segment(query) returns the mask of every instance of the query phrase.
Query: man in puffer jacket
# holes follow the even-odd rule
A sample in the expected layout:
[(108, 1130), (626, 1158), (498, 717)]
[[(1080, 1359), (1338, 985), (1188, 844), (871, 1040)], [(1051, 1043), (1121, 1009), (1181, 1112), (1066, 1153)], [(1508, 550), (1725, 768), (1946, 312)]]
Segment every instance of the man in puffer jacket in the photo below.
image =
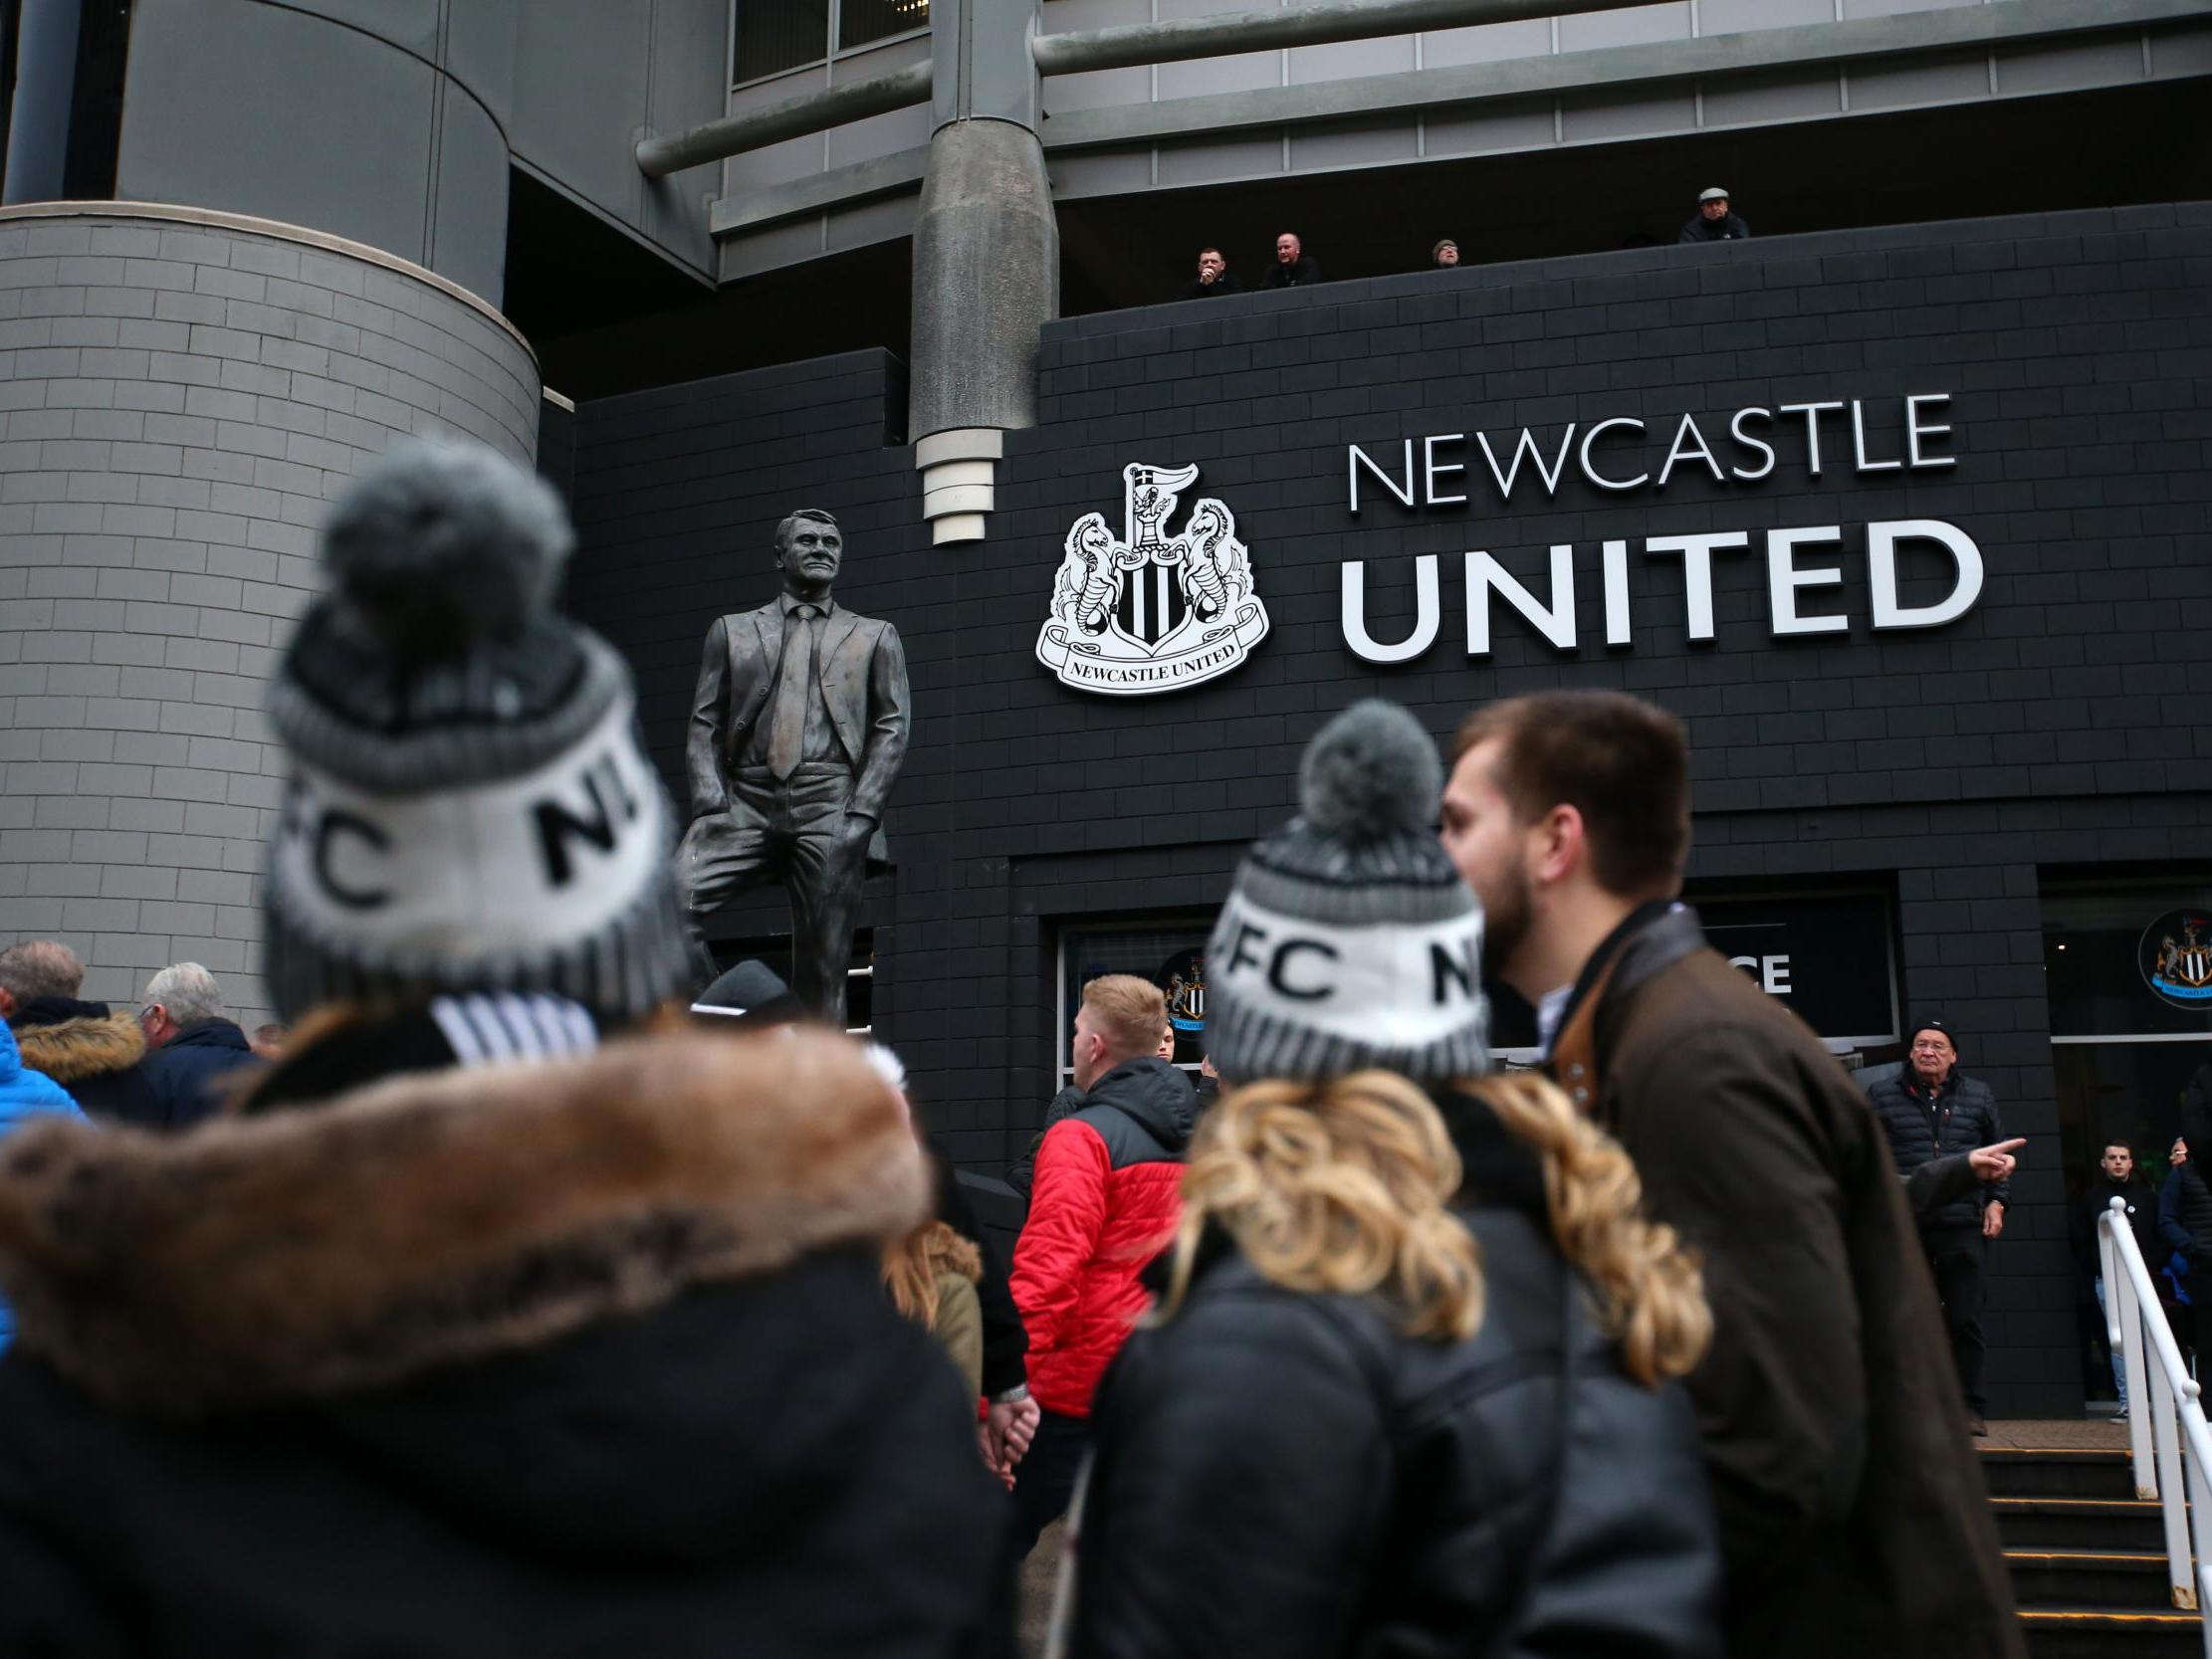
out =
[(76, 952), (56, 939), (30, 939), (0, 950), (0, 1014), (14, 1030), (26, 1066), (58, 1082), (88, 1115), (109, 1119), (135, 1118), (145, 1089), (142, 1063), (149, 1045), (131, 1009), (112, 1011), (107, 1003), (79, 999), (86, 970)]
[(1034, 1440), (1016, 1475), (1013, 1548), (1022, 1556), (1069, 1502), (1086, 1444), (1088, 1417), (1097, 1383), (1150, 1300), (1139, 1275), (1171, 1238), (1180, 1214), (1182, 1164), (1196, 1121), (1195, 1095), (1186, 1076), (1156, 1054), (1167, 1018), (1159, 987), (1133, 975), (1107, 975), (1089, 982), (1075, 1024), (1072, 1068), (1084, 1098), (1078, 1109), (1049, 1130), (1037, 1154), (1029, 1215), (1015, 1249), (1012, 1289), (1029, 1337), (1028, 1387), (1042, 1414)]
[[(23, 1065), (14, 1036), (5, 1024), (0, 1024), (0, 1140), (5, 1138), (24, 1122), (43, 1116), (83, 1117), (81, 1111), (68, 1093), (43, 1074)], [(6, 1302), (0, 1299), (0, 1353), (4, 1353), (11, 1342), (14, 1329), (13, 1316)]]
[[(1923, 1019), (1909, 1035), (1907, 1067), (1897, 1076), (1871, 1084), (1868, 1095), (1883, 1124), (1899, 1175), (1909, 1179), (1921, 1166), (1937, 1158), (2004, 1141), (2000, 1112), (1988, 1086), (1960, 1071), (1953, 1035), (1940, 1019)], [(1954, 1199), (1929, 1216), (1919, 1216), (1921, 1240), (1933, 1274), (1972, 1431), (1985, 1434), (1986, 1397), (1983, 1390), (1984, 1339), (1981, 1326), (1989, 1243), (2002, 1233), (2010, 1183), (2001, 1179)]]

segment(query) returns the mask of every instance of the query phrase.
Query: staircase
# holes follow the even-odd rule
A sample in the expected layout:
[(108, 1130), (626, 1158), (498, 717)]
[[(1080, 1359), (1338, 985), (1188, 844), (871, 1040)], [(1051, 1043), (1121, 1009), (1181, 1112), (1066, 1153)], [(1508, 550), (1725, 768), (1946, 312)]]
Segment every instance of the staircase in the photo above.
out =
[(1981, 1448), (1981, 1459), (2032, 1659), (2204, 1659), (2204, 1636), (2199, 1614), (2171, 1607), (2159, 1504), (2136, 1499), (2124, 1449), (2047, 1449), (2001, 1446)]

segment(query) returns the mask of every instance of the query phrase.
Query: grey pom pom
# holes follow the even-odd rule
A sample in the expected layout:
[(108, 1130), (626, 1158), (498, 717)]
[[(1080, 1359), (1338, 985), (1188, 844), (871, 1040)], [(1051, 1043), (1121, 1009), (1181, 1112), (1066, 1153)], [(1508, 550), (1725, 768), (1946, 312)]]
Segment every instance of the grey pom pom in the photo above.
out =
[(1382, 700), (1366, 700), (1352, 706), (1327, 724), (1306, 748), (1300, 771), (1301, 814), (1312, 827), (1350, 841), (1374, 840), (1397, 832), (1422, 832), (1435, 822), (1443, 778), (1435, 743), (1416, 719), (1401, 706)]
[(474, 638), (514, 641), (551, 603), (573, 538), (562, 506), (545, 482), (482, 445), (409, 440), (396, 445), (342, 497), (325, 528), (325, 556), (338, 595), (387, 649), (402, 657), (437, 658), (464, 654)]

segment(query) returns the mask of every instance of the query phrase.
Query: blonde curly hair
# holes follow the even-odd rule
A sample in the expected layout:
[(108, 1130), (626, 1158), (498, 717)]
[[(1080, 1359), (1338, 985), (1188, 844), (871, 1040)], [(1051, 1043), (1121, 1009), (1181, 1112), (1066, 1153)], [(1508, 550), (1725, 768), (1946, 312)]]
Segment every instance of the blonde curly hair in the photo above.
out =
[[(1305, 1294), (1378, 1294), (1393, 1306), (1409, 1336), (1463, 1341), (1480, 1328), (1485, 1292), (1478, 1244), (1450, 1203), (1463, 1173), (1440, 1114), (1424, 1091), (1396, 1073), (1371, 1070), (1323, 1082), (1261, 1081), (1224, 1095), (1200, 1124), (1184, 1185), (1184, 1208), (1172, 1249), (1170, 1280), (1155, 1318), (1171, 1319), (1188, 1294), (1200, 1242), (1209, 1225), (1220, 1225), (1263, 1279)], [(1531, 1073), (1473, 1079), (1458, 1087), (1491, 1110), (1542, 1161), (1551, 1231), (1567, 1261), (1582, 1273), (1596, 1297), (1600, 1326), (1620, 1344), (1625, 1370), (1647, 1386), (1691, 1370), (1706, 1350), (1712, 1327), (1698, 1266), (1671, 1230), (1643, 1215), (1640, 1177), (1620, 1143), (1581, 1116), (1557, 1088)]]

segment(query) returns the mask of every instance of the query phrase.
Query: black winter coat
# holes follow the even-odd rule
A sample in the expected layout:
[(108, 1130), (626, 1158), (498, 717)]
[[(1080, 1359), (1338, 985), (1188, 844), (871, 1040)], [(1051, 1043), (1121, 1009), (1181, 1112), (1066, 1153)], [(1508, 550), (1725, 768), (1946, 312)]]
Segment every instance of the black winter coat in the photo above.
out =
[(131, 1121), (145, 1128), (180, 1131), (215, 1115), (240, 1074), (262, 1070), (267, 1064), (253, 1053), (241, 1027), (225, 1018), (190, 1024), (141, 1062), (138, 1098), (130, 1104)]
[(1243, 293), (1243, 285), (1234, 274), (1224, 270), (1210, 285), (1194, 277), (1178, 289), (1175, 299), (1187, 300), (1222, 297)]
[(2173, 1172), (2178, 1184), (2179, 1220), (2190, 1236), (2191, 1244), (2186, 1254), (2188, 1265), (2193, 1273), (2205, 1264), (2212, 1264), (2212, 1189), (2208, 1186), (2193, 1154), (2191, 1160)]
[(1718, 222), (1707, 221), (1701, 213), (1693, 216), (1685, 223), (1677, 237), (1677, 244), (1692, 244), (1728, 240), (1745, 240), (1750, 238), (1751, 233), (1747, 224), (1739, 215), (1731, 212)]
[[(1870, 1084), (1867, 1094), (1883, 1126), (1898, 1174), (1906, 1178), (1937, 1157), (1992, 1144), (2005, 1139), (2000, 1112), (1988, 1086), (1955, 1068), (1932, 1095), (1907, 1072)], [(1982, 1209), (1991, 1201), (2009, 1204), (2009, 1182), (1996, 1182), (1967, 1193), (1942, 1206), (1932, 1217), (1919, 1217), (1922, 1227), (1979, 1227)]]
[(1479, 1332), (1463, 1345), (1406, 1338), (1376, 1299), (1297, 1295), (1263, 1281), (1223, 1237), (1209, 1242), (1184, 1306), (1164, 1324), (1132, 1335), (1098, 1394), (1091, 1420), (1096, 1453), (1082, 1529), (1074, 1653), (1118, 1659), (1242, 1655), (1303, 1659), (1332, 1655), (1494, 1654), (1714, 1655), (1718, 1556), (1691, 1409), (1678, 1388), (1646, 1389), (1627, 1379), (1551, 1239), (1538, 1162), (1477, 1101), (1449, 1095), (1439, 1101), (1465, 1164), (1464, 1213), (1480, 1244), (1488, 1304)]
[(2113, 1181), (2100, 1169), (2090, 1182), (2086, 1205), (2089, 1228), (2090, 1260), (2093, 1274), (2101, 1274), (2101, 1256), (2098, 1246), (2098, 1219), (2107, 1211), (2112, 1197), (2125, 1200), (2129, 1224), (2147, 1268), (2155, 1272), (2166, 1254), (2156, 1235), (2157, 1197), (2146, 1182), (2135, 1178), (2121, 1184)]
[(1287, 266), (1278, 261), (1270, 262), (1259, 286), (1263, 290), (1274, 290), (1317, 285), (1324, 280), (1315, 259), (1310, 254), (1302, 254), (1297, 261)]
[(0, 1147), (0, 1279), (19, 1316), (18, 1344), (0, 1364), (0, 1653), (76, 1659), (597, 1656), (937, 1659), (994, 1650), (1003, 1630), (1002, 1501), (977, 1456), (973, 1402), (927, 1332), (893, 1312), (880, 1284), (879, 1250), (927, 1212), (930, 1178), (903, 1115), (848, 1044), (825, 1036), (741, 1040), (709, 1032), (616, 1044), (587, 1059), (406, 1076), (325, 1106), (214, 1123), (181, 1137), (35, 1127)]
[(1025, 1383), (1027, 1337), (1011, 1295), (1006, 1261), (980, 1221), (949, 1160), (934, 1152), (937, 1216), (978, 1248), (983, 1273), (977, 1285), (984, 1344), (981, 1384), (984, 1395), (993, 1399)]

